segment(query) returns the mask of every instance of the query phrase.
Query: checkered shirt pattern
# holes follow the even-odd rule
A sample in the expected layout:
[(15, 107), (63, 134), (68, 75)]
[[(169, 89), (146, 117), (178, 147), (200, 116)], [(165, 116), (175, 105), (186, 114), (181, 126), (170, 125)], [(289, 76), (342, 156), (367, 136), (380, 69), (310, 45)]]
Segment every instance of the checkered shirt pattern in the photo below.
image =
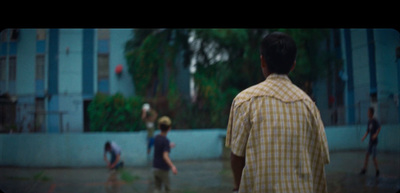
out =
[(231, 148), (232, 153), (238, 156), (245, 157), (245, 166), (243, 170), (239, 192), (244, 193), (327, 193), (327, 186), (324, 167), (330, 162), (327, 139), (319, 111), (309, 96), (291, 82), (287, 75), (270, 74), (266, 80), (239, 93), (233, 101), (227, 128), (226, 146)]

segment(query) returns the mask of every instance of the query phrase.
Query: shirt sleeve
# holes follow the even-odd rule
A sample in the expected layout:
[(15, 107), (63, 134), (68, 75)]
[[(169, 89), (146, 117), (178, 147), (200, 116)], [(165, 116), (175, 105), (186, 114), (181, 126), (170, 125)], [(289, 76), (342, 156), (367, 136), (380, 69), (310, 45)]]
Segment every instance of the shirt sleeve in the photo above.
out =
[(117, 155), (121, 154), (121, 149), (117, 144), (113, 142), (112, 144), (111, 142), (111, 150), (113, 153)]
[(248, 106), (246, 102), (239, 105), (236, 104), (235, 99), (232, 104), (228, 122), (226, 139), (225, 143), (226, 147), (230, 147), (232, 152), (233, 153), (238, 156), (244, 157), (245, 155), (246, 145), (248, 140), (250, 128), (251, 127), (249, 119)]
[(316, 111), (317, 125), (319, 136), (320, 143), (321, 147), (322, 158), (323, 158), (325, 164), (329, 164), (330, 162), (329, 150), (328, 143), (325, 130), (322, 119), (321, 119), (319, 110), (316, 107)]
[(164, 152), (170, 152), (170, 141), (169, 140), (165, 140), (164, 143), (163, 153)]

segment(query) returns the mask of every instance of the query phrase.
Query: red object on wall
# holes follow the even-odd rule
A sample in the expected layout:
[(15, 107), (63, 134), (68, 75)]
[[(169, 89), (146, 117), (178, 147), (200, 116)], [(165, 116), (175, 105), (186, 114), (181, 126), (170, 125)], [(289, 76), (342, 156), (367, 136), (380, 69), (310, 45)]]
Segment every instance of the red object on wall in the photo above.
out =
[(333, 96), (329, 96), (329, 104), (333, 104), (335, 101), (335, 97)]
[(123, 69), (123, 66), (120, 64), (118, 64), (115, 69), (115, 73), (117, 74), (121, 74)]

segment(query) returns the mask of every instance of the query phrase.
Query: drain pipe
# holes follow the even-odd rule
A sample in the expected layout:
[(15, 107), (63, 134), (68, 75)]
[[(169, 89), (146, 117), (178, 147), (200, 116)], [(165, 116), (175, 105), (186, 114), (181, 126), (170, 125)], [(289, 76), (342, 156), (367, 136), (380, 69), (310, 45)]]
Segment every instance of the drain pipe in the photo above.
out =
[(398, 116), (398, 123), (400, 123), (400, 103), (399, 105), (400, 101), (400, 47), (397, 47), (396, 50), (396, 55), (397, 69), (397, 73), (398, 85), (397, 100)]

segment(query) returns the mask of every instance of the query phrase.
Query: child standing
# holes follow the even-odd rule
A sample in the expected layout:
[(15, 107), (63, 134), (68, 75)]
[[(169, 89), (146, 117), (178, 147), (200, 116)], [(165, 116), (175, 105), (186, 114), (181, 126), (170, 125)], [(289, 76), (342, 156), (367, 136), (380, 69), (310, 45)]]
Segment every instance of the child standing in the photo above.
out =
[(379, 171), (378, 164), (376, 157), (377, 152), (378, 136), (378, 135), (381, 129), (381, 127), (379, 123), (374, 117), (374, 108), (370, 107), (368, 110), (368, 120), (369, 118), (367, 130), (362, 139), (363, 142), (369, 133), (370, 137), (368, 148), (365, 159), (364, 166), (359, 174), (363, 175), (365, 174), (367, 169), (369, 157), (372, 154), (375, 167), (376, 171), (376, 177), (380, 176), (379, 175)]
[(154, 140), (154, 150), (153, 169), (153, 173), (155, 181), (155, 189), (160, 192), (163, 184), (166, 192), (170, 192), (171, 188), (170, 187), (169, 170), (171, 169), (174, 174), (177, 175), (177, 170), (175, 166), (172, 162), (169, 156), (170, 150), (174, 145), (170, 143), (169, 139), (166, 137), (168, 132), (171, 130), (171, 121), (169, 117), (163, 115), (158, 121), (158, 127), (162, 132), (156, 136)]
[(142, 108), (142, 115), (141, 117), (143, 121), (145, 121), (147, 132), (147, 153), (150, 154), (152, 146), (153, 146), (154, 142), (154, 135), (153, 137), (154, 131), (154, 123), (157, 118), (158, 114), (153, 108), (152, 109), (148, 103), (145, 103)]

